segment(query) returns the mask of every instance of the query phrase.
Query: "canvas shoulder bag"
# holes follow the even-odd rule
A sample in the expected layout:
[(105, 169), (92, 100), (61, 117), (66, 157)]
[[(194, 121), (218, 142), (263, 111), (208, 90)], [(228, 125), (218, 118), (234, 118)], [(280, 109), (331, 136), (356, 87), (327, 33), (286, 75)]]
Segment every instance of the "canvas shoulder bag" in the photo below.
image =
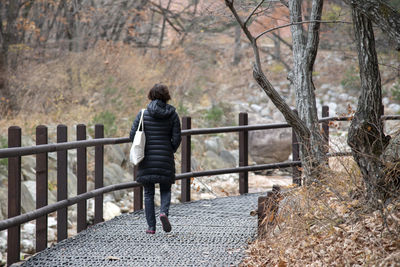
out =
[(135, 134), (134, 138), (130, 151), (130, 162), (136, 165), (142, 161), (145, 155), (144, 156), (145, 148), (145, 144), (146, 140), (144, 130), (144, 121), (143, 116), (145, 109), (142, 109), (141, 114), (140, 120), (138, 126), (138, 128)]

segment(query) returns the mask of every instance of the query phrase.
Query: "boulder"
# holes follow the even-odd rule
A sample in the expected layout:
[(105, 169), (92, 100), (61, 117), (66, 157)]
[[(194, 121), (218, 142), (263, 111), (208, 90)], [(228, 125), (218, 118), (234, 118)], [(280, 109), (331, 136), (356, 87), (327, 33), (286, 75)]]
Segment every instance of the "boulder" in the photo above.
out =
[(110, 146), (105, 146), (104, 152), (108, 161), (116, 164), (120, 166), (122, 166), (127, 159), (126, 158), (127, 155), (123, 150), (120, 145), (114, 145)]
[[(281, 129), (274, 129), (258, 131), (249, 131), (249, 153), (251, 157), (257, 164), (261, 164), (276, 163), (286, 161), (291, 154), (292, 150), (292, 134), (290, 128), (285, 128)], [(251, 123), (248, 124), (262, 124), (275, 123), (272, 121), (262, 120), (258, 117), (253, 115), (250, 119)]]
[(119, 207), (115, 204), (111, 202), (106, 202), (103, 206), (103, 217), (105, 221), (109, 220), (115, 217), (120, 215), (121, 213), (121, 211)]
[(0, 188), (0, 220), (2, 220), (7, 218), (8, 210), (7, 211), (8, 203), (8, 192), (6, 188)]
[[(115, 163), (111, 163), (104, 166), (104, 186), (132, 181), (133, 179), (132, 175), (131, 175), (127, 172), (125, 172), (123, 168), (119, 165)], [(115, 191), (112, 193), (114, 196), (116, 201), (118, 201), (124, 196), (126, 192), (123, 190), (118, 190), (120, 191)]]
[(218, 154), (223, 150), (225, 149), (224, 145), (220, 137), (213, 137), (208, 139), (204, 141), (206, 151), (211, 151), (217, 154)]
[[(23, 213), (24, 213), (35, 210), (36, 208), (36, 182), (34, 181), (23, 181), (21, 184), (21, 208)], [(48, 191), (48, 203), (55, 203), (56, 201), (56, 197), (52, 192)]]
[(392, 135), (390, 141), (383, 154), (384, 160), (387, 162), (395, 162), (399, 160), (400, 158), (400, 131), (398, 131), (398, 132)]

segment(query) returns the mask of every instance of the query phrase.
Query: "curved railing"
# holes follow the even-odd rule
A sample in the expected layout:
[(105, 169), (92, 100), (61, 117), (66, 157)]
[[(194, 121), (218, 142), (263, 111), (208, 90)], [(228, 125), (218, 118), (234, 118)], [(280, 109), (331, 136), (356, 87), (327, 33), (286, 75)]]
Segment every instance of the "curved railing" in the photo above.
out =
[[(103, 185), (104, 152), (104, 145), (130, 143), (129, 138), (104, 138), (104, 125), (95, 125), (95, 139), (86, 140), (86, 126), (81, 124), (77, 127), (77, 141), (67, 142), (67, 128), (64, 124), (57, 127), (57, 143), (48, 145), (47, 126), (38, 126), (36, 130), (36, 146), (26, 147), (21, 147), (21, 128), (14, 126), (10, 127), (8, 139), (9, 148), (0, 149), (0, 158), (8, 158), (8, 178), (9, 182), (8, 195), (8, 219), (0, 221), (0, 231), (8, 229), (8, 252), (7, 261), (9, 265), (20, 260), (20, 224), (36, 219), (36, 252), (40, 251), (47, 247), (47, 214), (57, 211), (57, 241), (67, 238), (67, 207), (77, 204), (77, 228), (78, 232), (87, 228), (86, 199), (95, 198), (95, 212), (94, 223), (103, 222), (103, 194), (117, 190), (133, 188), (134, 192), (134, 210), (143, 209), (143, 189), (140, 183), (134, 181), (106, 186)], [(248, 125), (247, 113), (239, 113), (239, 126), (213, 128), (191, 129), (191, 117), (182, 117), (181, 173), (176, 175), (176, 180), (181, 180), (181, 202), (190, 201), (190, 178), (231, 173), (239, 173), (239, 193), (243, 194), (248, 192), (248, 172), (253, 171), (292, 167), (294, 183), (300, 184), (300, 172), (298, 166), (302, 166), (299, 160), (299, 148), (296, 137), (293, 133), (292, 150), (292, 161), (288, 162), (248, 166), (248, 131), (274, 129), (291, 127), (286, 123), (280, 123), (257, 125)], [(224, 133), (239, 132), (239, 167), (193, 172), (191, 168), (191, 135)], [(36, 155), (36, 176), (37, 198), (36, 210), (21, 214), (21, 156)], [(47, 205), (48, 152), (57, 152), (57, 203)], [(67, 198), (67, 150), (77, 149), (77, 196)], [(95, 189), (87, 193), (87, 155), (86, 151), (87, 147), (95, 147)], [(352, 117), (328, 117), (328, 107), (323, 107), (323, 118), (319, 120), (322, 124), (324, 140), (329, 143), (329, 121), (349, 121)], [(400, 116), (382, 116), (382, 120), (399, 120)], [(337, 153), (329, 156), (347, 155), (350, 153)], [(135, 180), (135, 173), (132, 179)]]

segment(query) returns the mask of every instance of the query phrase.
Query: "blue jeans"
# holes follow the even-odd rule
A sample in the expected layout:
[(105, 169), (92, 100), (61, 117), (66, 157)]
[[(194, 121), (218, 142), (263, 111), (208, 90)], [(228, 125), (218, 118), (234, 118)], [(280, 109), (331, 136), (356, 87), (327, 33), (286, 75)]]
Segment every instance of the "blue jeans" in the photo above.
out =
[[(145, 213), (146, 217), (147, 223), (149, 227), (155, 227), (156, 225), (155, 213), (154, 202), (155, 188), (155, 184), (147, 184), (143, 186), (145, 187), (144, 188)], [(168, 216), (171, 199), (171, 184), (167, 183), (167, 184), (160, 183), (160, 196), (161, 200), (160, 213), (163, 213)]]

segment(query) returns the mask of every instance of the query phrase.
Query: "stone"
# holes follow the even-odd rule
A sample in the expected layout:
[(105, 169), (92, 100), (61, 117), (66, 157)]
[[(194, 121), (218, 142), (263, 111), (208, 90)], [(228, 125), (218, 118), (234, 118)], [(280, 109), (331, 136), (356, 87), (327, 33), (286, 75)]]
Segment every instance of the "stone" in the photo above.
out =
[(121, 166), (127, 161), (127, 153), (126, 155), (120, 145), (113, 145), (111, 146), (105, 146), (104, 152), (109, 162), (111, 162)]
[(231, 152), (226, 150), (222, 150), (219, 155), (222, 160), (228, 164), (233, 167), (238, 166), (238, 162), (235, 157)]
[(31, 155), (29, 156), (25, 156), (21, 158), (21, 169), (30, 173), (31, 173), (35, 174), (36, 166), (36, 157)]
[[(284, 128), (280, 129), (273, 129), (258, 131), (249, 131), (249, 154), (253, 160), (258, 164), (262, 164), (275, 163), (282, 162), (287, 160), (291, 153), (292, 143), (292, 134), (290, 128)], [(267, 124), (273, 122), (260, 119), (260, 117), (254, 115), (250, 118), (251, 124)]]
[(398, 131), (398, 132), (392, 135), (388, 145), (385, 150), (383, 154), (384, 161), (389, 162), (395, 162), (399, 160), (400, 158), (400, 131)]
[(107, 203), (103, 204), (103, 217), (105, 221), (109, 220), (115, 217), (120, 215), (121, 213), (121, 211), (119, 207), (115, 204), (111, 202), (105, 202)]
[[(24, 213), (35, 210), (36, 208), (36, 182), (34, 181), (23, 181), (21, 184), (21, 208), (23, 212)], [(48, 191), (48, 203), (55, 203), (56, 201), (56, 197), (52, 192)]]
[(28, 239), (23, 239), (21, 242), (21, 251), (28, 254), (34, 254), (35, 252), (35, 245), (34, 241), (35, 239), (32, 240)]
[(36, 200), (36, 182), (34, 181), (23, 181), (21, 184), (21, 208), (23, 212), (24, 213), (35, 210), (36, 208), (36, 204), (35, 206)]
[(8, 190), (5, 188), (0, 188), (0, 220), (6, 219), (7, 217), (8, 211), (7, 209), (8, 205)]
[(225, 149), (222, 141), (220, 137), (213, 137), (208, 139), (204, 142), (206, 150), (207, 151), (212, 151), (217, 154), (218, 154), (223, 150)]
[(255, 104), (251, 104), (250, 106), (254, 112), (259, 113), (260, 113), (263, 108), (262, 106)]
[[(111, 163), (104, 166), (104, 186), (105, 186), (127, 182), (133, 180), (132, 175), (125, 171), (122, 167), (115, 163)], [(123, 190), (113, 191), (112, 193), (115, 198), (116, 202), (117, 201), (121, 200), (124, 196), (126, 192)]]

